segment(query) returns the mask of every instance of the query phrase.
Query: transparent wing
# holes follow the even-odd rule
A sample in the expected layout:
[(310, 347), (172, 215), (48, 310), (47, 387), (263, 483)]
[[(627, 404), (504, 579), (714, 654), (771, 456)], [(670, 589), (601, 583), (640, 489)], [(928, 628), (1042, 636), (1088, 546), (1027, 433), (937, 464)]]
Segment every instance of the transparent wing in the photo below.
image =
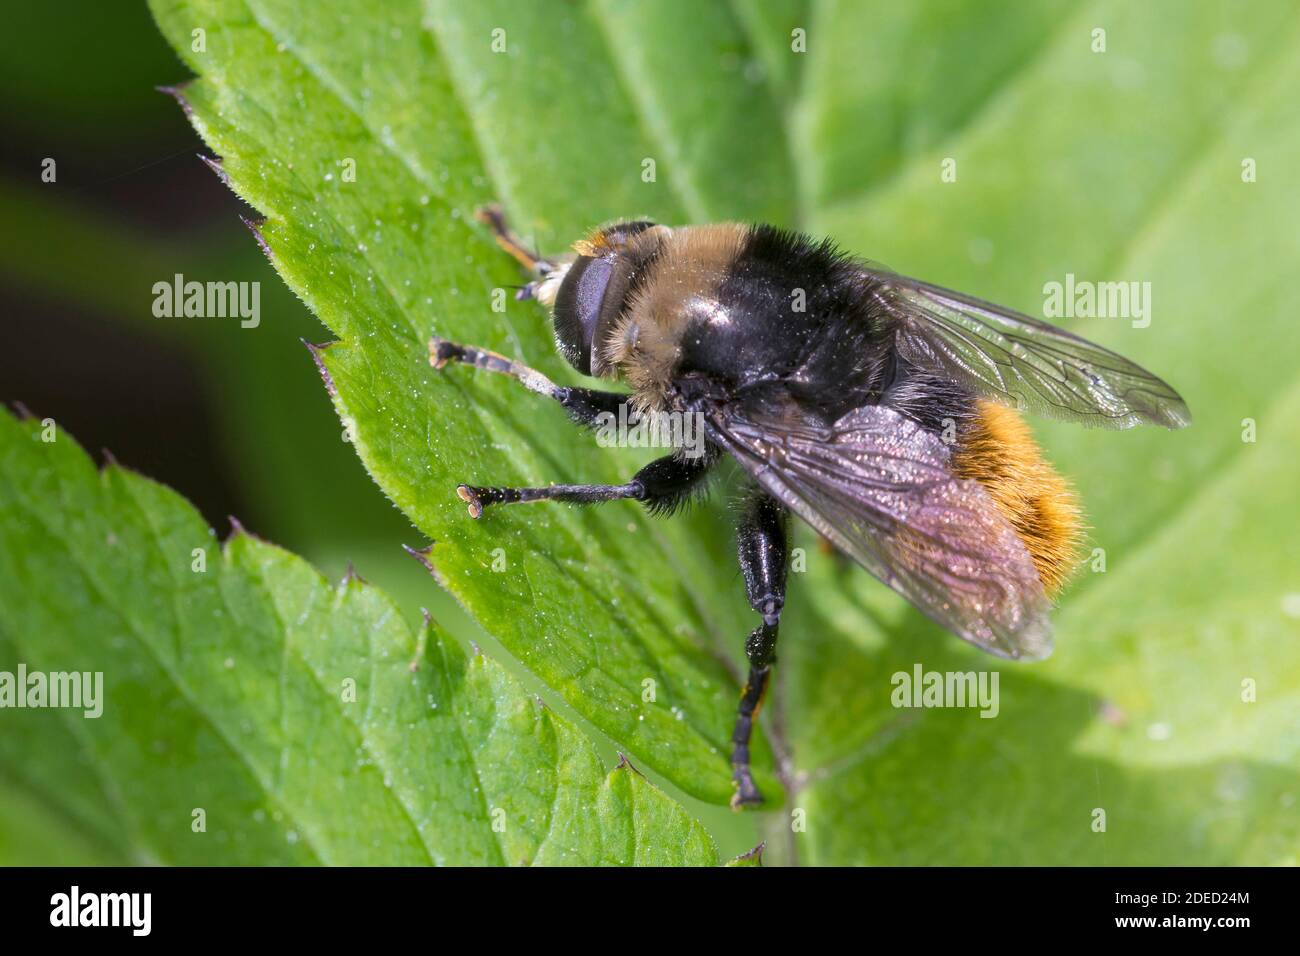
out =
[(976, 392), (1014, 407), (1054, 417), (1110, 428), (1128, 428), (1145, 422), (1175, 429), (1190, 424), (1191, 415), (1182, 397), (1168, 384), (1131, 361), (1071, 333), (1013, 311), (875, 267), (865, 267), (866, 274), (878, 283), (871, 295), (899, 321), (896, 343), (900, 356), (917, 367), (940, 371)]
[(826, 430), (776, 414), (746, 416), (725, 405), (705, 414), (710, 438), (733, 455), (762, 486), (845, 553), (943, 627), (987, 651), (1010, 658), (1044, 658), (1051, 650), (1048, 603), (1032, 559), (1020, 539), (977, 481), (955, 479), (948, 470), (948, 449), (939, 439), (886, 406), (868, 406), (854, 410)]

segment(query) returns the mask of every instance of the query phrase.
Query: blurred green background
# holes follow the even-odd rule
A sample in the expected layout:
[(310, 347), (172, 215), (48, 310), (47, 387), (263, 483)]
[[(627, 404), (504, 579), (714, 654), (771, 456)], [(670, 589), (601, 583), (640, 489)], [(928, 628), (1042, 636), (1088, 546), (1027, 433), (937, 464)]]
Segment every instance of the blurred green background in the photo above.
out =
[[(331, 574), (418, 536), (376, 490), (347, 446), (301, 339), (320, 340), (326, 333), (271, 270), (239, 216), (254, 216), (199, 159), (203, 147), (173, 100), (154, 87), (188, 78), (143, 4), (75, 2), (22, 7), (3, 40), (4, 149), (3, 166), (3, 271), (7, 338), (23, 346), (4, 350), (0, 372), (8, 399), (20, 399), (38, 414), (55, 417), (90, 450), (105, 448), (129, 465), (183, 492), (224, 533), (229, 516), (311, 558)], [(179, 273), (196, 280), (260, 281), (263, 321), (256, 329), (219, 321), (154, 318), (152, 285)], [(39, 175), (46, 156), (57, 162), (57, 182), (43, 184)], [(415, 572), (398, 578), (428, 591)]]

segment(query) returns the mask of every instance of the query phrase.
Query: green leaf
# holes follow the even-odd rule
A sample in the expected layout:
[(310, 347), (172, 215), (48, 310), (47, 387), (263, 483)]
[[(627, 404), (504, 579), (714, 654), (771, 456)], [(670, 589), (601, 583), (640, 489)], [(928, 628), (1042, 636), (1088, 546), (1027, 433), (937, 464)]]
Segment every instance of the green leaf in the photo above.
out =
[[(1065, 278), (1150, 281), (1153, 306), (1149, 328), (1110, 318), (1067, 323), (1164, 375), (1185, 394), (1196, 420), (1190, 431), (1115, 433), (1039, 424), (1051, 457), (1077, 484), (1091, 525), (1088, 547), (1105, 549), (1105, 573), (1086, 564), (1056, 615), (1057, 651), (1042, 665), (1004, 665), (959, 647), (896, 602), (870, 602), (883, 626), (864, 628), (860, 616), (874, 587), (860, 575), (809, 573), (812, 590), (792, 599), (786, 632), (810, 635), (797, 655), (787, 649), (786, 700), (799, 781), (793, 802), (807, 813), (807, 832), (780, 845), (810, 863), (1117, 864), (1229, 864), (1296, 862), (1300, 667), (1295, 541), (1279, 527), (1295, 509), (1298, 376), (1287, 349), (1300, 296), (1287, 275), (1300, 247), (1294, 228), (1300, 201), (1286, 173), (1300, 155), (1292, 92), (1300, 80), (1296, 3), (1258, 4), (1247, 19), (1212, 4), (1088, 4), (1039, 37), (1039, 49), (974, 110), (879, 185), (818, 211), (819, 226), (898, 269), (1036, 312), (1044, 283)], [(891, 676), (921, 663), (926, 670), (995, 670), (1002, 676), (999, 718), (983, 721), (974, 711), (900, 710), (890, 706)], [(874, 66), (848, 51), (822, 68), (852, 90)], [(908, 114), (943, 118), (949, 97), (937, 90), (933, 102), (913, 103)], [(1278, 174), (1242, 182), (1244, 157)], [(958, 182), (939, 182), (940, 159), (957, 158)], [(1091, 53), (1091, 29), (1107, 28), (1108, 53)], [(1244, 419), (1258, 422), (1258, 443), (1243, 442)], [(1257, 684), (1257, 703), (1242, 701), (1245, 680)], [(1106, 832), (1092, 829), (1097, 808), (1106, 811)], [(1180, 29), (1166, 29), (1176, 6)]]
[[(1191, 432), (1113, 434), (1049, 422), (1039, 429), (1050, 457), (1077, 483), (1106, 572), (1086, 570), (1061, 600), (1057, 655), (1044, 665), (1004, 666), (945, 637), (871, 579), (808, 547), (808, 572), (793, 576), (768, 727), (784, 726), (783, 777), (793, 784), (789, 808), (769, 818), (771, 857), (821, 863), (1233, 863), (1294, 861), (1300, 694), (1294, 546), (1276, 528), (1295, 508), (1296, 373), (1291, 352), (1300, 199), (1288, 180), (1300, 150), (1291, 92), (1300, 80), (1296, 1), (1254, 3), (1249, 18), (1213, 2), (972, 3), (683, 3), (463, 4), (318, 3), (154, 0), (159, 23), (201, 78), (185, 91), (198, 131), (225, 158), (232, 185), (269, 218), (262, 231), (278, 269), (341, 341), (319, 352), (340, 413), (357, 431), (356, 449), (382, 489), (430, 537), (438, 575), (487, 630), (600, 729), (691, 794), (723, 800), (734, 685), (725, 671), (750, 623), (719, 514), (650, 525), (634, 507), (522, 509), (470, 525), (450, 492), (454, 484), (624, 479), (638, 463), (597, 448), (512, 383), (427, 370), (423, 343), (429, 332), (498, 349), (562, 378), (544, 315), (527, 302), (491, 314), (487, 291), (519, 280), (468, 220), (474, 205), (498, 198), (545, 250), (564, 245), (601, 219), (645, 214), (668, 222), (759, 217), (803, 226), (900, 270), (1036, 313), (1047, 281), (1150, 281), (1154, 306), (1149, 327), (1104, 318), (1062, 323), (1147, 365), (1183, 391), (1197, 420)], [(966, 710), (898, 710), (890, 705), (893, 673), (924, 669), (997, 671), (1003, 695), (997, 720)], [(189, 50), (194, 26), (208, 29), (207, 53)], [(340, 181), (340, 159), (357, 160), (357, 182)], [(490, 572), (492, 549), (503, 548), (510, 571)], [(1243, 419), (1259, 423), (1259, 442), (1242, 442)], [(641, 701), (643, 679), (656, 680), (657, 702)], [(806, 54), (792, 51), (792, 30), (806, 32)], [(492, 52), (493, 29), (505, 30), (506, 53)], [(1246, 679), (1257, 681), (1258, 702), (1241, 700)], [(1258, 164), (1258, 181), (1242, 181), (1244, 159)], [(956, 160), (957, 181), (940, 178), (943, 160)]]
[(6, 710), (0, 754), (3, 802), (38, 801), (44, 818), (57, 820), (72, 851), (96, 860), (192, 864), (715, 864), (717, 851), (701, 826), (624, 762), (606, 775), (589, 740), (525, 692), (500, 666), (477, 653), (467, 656), (429, 621), (414, 633), (385, 595), (352, 574), (333, 587), (304, 561), (240, 530), (220, 544), (191, 505), (166, 488), (110, 463), (101, 472), (69, 437), (36, 421), (0, 414), (0, 671), (102, 673), (99, 716), (67, 709)]
[(762, 867), (762, 857), (765, 846), (761, 843), (749, 851), (736, 857), (724, 865), (729, 868), (755, 868)]
[[(384, 3), (312, 5), (310, 16), (285, 0), (155, 3), (160, 26), (201, 77), (182, 94), (196, 127), (221, 159), (232, 186), (268, 218), (259, 232), (281, 274), (340, 339), (315, 353), (360, 457), (383, 490), (435, 543), (430, 559), (438, 577), (484, 627), (587, 719), (688, 793), (718, 803), (730, 799), (729, 741), (738, 693), (734, 670), (753, 617), (741, 595), (728, 539), (710, 514), (689, 523), (653, 523), (632, 503), (582, 511), (556, 507), (507, 510), (473, 523), (453, 491), (458, 482), (532, 484), (566, 480), (623, 481), (636, 466), (635, 457), (598, 448), (556, 409), (517, 387), (458, 369), (436, 374), (426, 360), (430, 333), (506, 351), (557, 377), (566, 375), (545, 318), (533, 303), (512, 303), (503, 316), (490, 310), (491, 290), (519, 280), (511, 264), (470, 221), (474, 207), (500, 196), (547, 247), (616, 212), (634, 209), (669, 220), (724, 212), (700, 201), (740, 171), (756, 215), (779, 215), (787, 160), (745, 147), (754, 135), (782, 136), (778, 106), (761, 86), (702, 142), (690, 131), (701, 115), (679, 96), (634, 102), (615, 78), (628, 65), (613, 55), (607, 32), (642, 16), (626, 3), (556, 12), (539, 6), (434, 5), (422, 19), (415, 7)], [(715, 53), (745, 47), (740, 25), (718, 9), (705, 60), (694, 59), (679, 33), (641, 23), (639, 58), (739, 106), (738, 67)], [(774, 801), (781, 798), (762, 740), (755, 751), (759, 783)], [(541, 73), (506, 101), (499, 96), (525, 58)], [(491, 29), (504, 23), (509, 54), (493, 54)], [(572, 68), (580, 60), (608, 80), (595, 85)], [(645, 157), (658, 158), (657, 182), (641, 181)], [(192, 52), (192, 30), (204, 28), (206, 53)], [(589, 118), (582, 131), (560, 128), (580, 114)], [(356, 161), (356, 182), (344, 181), (344, 160)]]

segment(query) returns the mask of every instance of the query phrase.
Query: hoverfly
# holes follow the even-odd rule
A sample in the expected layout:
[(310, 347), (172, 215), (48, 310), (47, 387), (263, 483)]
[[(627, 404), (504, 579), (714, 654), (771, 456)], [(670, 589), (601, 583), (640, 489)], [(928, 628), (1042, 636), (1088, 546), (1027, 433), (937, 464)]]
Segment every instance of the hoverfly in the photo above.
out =
[(738, 555), (750, 604), (762, 619), (744, 644), (749, 667), (733, 736), (734, 807), (762, 802), (749, 768), (752, 725), (770, 677), (786, 590), (790, 512), (940, 625), (986, 651), (1008, 658), (1042, 658), (1050, 652), (1049, 601), (1072, 569), (1081, 532), (1079, 511), (1069, 486), (1043, 458), (1018, 410), (1113, 429), (1151, 423), (1174, 429), (1190, 424), (1190, 413), (1177, 391), (1145, 369), (1098, 345), (1014, 311), (898, 274), (842, 253), (831, 243), (773, 227), (730, 223), (672, 228), (642, 220), (616, 222), (598, 229), (561, 257), (530, 253), (510, 231), (497, 207), (479, 211), (501, 245), (533, 274), (519, 294), (551, 308), (558, 349), (579, 373), (627, 381), (632, 394), (558, 385), (540, 373), (495, 353), (434, 338), (428, 348), (435, 369), (454, 361), (512, 376), (533, 391), (557, 400), (576, 422), (590, 426), (628, 401), (639, 415), (673, 412), (700, 416), (706, 441), (701, 456), (666, 455), (644, 467), (623, 484), (506, 488), (461, 484), (456, 491), (475, 519), (490, 505), (547, 500), (586, 504), (624, 499), (640, 501), (653, 513), (668, 513), (702, 491), (715, 464), (726, 454), (741, 464), (749, 484), (737, 531)]

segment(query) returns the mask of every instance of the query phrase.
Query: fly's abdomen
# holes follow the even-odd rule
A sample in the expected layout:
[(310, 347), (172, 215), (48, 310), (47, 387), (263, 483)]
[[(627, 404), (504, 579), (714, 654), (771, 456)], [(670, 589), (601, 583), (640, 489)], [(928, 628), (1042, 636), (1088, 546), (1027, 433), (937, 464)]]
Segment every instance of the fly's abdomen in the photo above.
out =
[(983, 400), (976, 402), (976, 413), (966, 424), (951, 462), (955, 476), (979, 481), (1021, 538), (1034, 562), (1048, 596), (1058, 592), (1076, 566), (1082, 534), (1082, 519), (1077, 497), (1065, 479), (1047, 462), (1025, 422), (1016, 411), (991, 401)]

